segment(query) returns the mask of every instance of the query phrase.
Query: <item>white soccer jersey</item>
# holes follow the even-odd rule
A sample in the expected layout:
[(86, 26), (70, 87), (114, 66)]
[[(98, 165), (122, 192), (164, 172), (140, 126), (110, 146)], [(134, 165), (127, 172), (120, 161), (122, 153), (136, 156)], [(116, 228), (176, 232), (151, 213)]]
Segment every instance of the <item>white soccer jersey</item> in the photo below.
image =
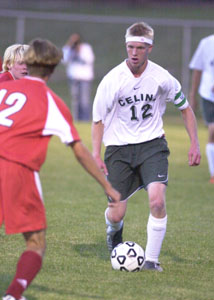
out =
[(145, 70), (139, 78), (134, 77), (127, 65), (126, 60), (108, 73), (103, 79), (98, 87), (93, 106), (93, 122), (103, 121), (104, 129), (103, 142), (105, 146), (112, 145), (119, 145), (134, 144), (148, 141), (162, 136), (164, 133), (162, 117), (165, 111), (167, 102), (173, 102), (180, 110), (184, 109), (188, 106), (188, 102), (181, 91), (181, 85), (177, 80), (164, 69), (153, 62), (149, 61)]
[(211, 35), (207, 37), (202, 39), (199, 44), (191, 60), (190, 65), (189, 64), (190, 69), (194, 69), (202, 71), (202, 75), (199, 88), (199, 92), (200, 96), (210, 101), (214, 102), (214, 94), (213, 90), (214, 82), (214, 35)]

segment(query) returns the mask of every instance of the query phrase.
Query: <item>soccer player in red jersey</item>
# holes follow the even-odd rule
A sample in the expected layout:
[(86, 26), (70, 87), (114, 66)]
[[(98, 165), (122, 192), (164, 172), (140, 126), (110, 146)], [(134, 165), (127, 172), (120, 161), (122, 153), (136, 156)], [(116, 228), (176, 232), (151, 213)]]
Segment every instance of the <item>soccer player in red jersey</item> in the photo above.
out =
[(26, 45), (19, 44), (15, 44), (10, 46), (5, 50), (5, 52), (3, 58), (2, 69), (3, 73), (0, 73), (0, 82), (6, 81), (19, 79), (27, 75), (28, 74), (27, 69), (27, 67), (23, 60), (23, 57), (25, 52), (28, 48), (30, 46)]
[(103, 188), (105, 192), (112, 200), (110, 206), (115, 207), (119, 204), (120, 194), (113, 188), (97, 165), (91, 154), (81, 141), (78, 133), (73, 123), (69, 109), (65, 104), (46, 84), (57, 64), (61, 61), (62, 53), (54, 44), (47, 40), (35, 39), (31, 43), (24, 56), (24, 60), (27, 65), (30, 75), (19, 80), (0, 83), (0, 202), (0, 226), (4, 223), (7, 234), (22, 233), (26, 242), (26, 249), (19, 258), (14, 278), (8, 288), (2, 300), (25, 300), (22, 295), (40, 270), (46, 246), (45, 232), (46, 228), (46, 218), (39, 176), (39, 170), (45, 159), (49, 141), (52, 135), (58, 136), (62, 142), (71, 147), (76, 158), (89, 174), (94, 177)]

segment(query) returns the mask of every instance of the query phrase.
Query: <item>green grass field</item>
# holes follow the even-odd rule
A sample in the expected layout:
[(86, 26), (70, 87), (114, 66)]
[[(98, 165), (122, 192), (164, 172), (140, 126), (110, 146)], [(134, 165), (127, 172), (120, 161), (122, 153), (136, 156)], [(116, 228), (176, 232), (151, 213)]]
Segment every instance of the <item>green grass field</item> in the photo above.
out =
[[(206, 159), (204, 151), (207, 131), (200, 120), (199, 125), (199, 138), (201, 143), (202, 161), (199, 167), (189, 167), (187, 163), (187, 154), (189, 143), (187, 135), (179, 118), (165, 117), (165, 128), (171, 153), (170, 159), (170, 176), (167, 194), (168, 227), (160, 258), (164, 270), (163, 274), (143, 271), (138, 273), (129, 273), (112, 270), (108, 253), (105, 242), (104, 211), (106, 207), (106, 198), (101, 188), (76, 162), (70, 148), (65, 147), (57, 138), (53, 138), (50, 145), (46, 162), (41, 171), (41, 178), (42, 182), (48, 221), (47, 240), (48, 246), (42, 270), (25, 293), (28, 300), (84, 300), (88, 299), (103, 300), (214, 300), (214, 289), (213, 285), (214, 269), (214, 241), (213, 237), (214, 227), (213, 223), (214, 215), (213, 205), (214, 197), (214, 186), (208, 183), (209, 177)], [(146, 242), (146, 227), (149, 210), (145, 191), (140, 191), (130, 199), (127, 214), (125, 218), (124, 239), (136, 241), (145, 248)], [(21, 235), (6, 236), (2, 227), (0, 233), (0, 292), (3, 293), (13, 276), (15, 265), (18, 258), (25, 246)], [(85, 144), (91, 149), (90, 124), (78, 123), (76, 125)]]

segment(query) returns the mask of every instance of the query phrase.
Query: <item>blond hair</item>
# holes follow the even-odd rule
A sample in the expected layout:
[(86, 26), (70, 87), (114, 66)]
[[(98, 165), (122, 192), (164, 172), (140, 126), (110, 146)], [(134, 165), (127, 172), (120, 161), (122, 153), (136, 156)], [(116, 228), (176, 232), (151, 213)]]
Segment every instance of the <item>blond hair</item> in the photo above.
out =
[(30, 75), (36, 75), (40, 77), (42, 77), (49, 76), (54, 70), (57, 65), (58, 65), (62, 58), (62, 51), (56, 47), (53, 43), (48, 40), (45, 40), (38, 38), (30, 42), (30, 46), (28, 50), (26, 52), (24, 56), (24, 61), (27, 65), (28, 69)]
[(125, 38), (136, 36), (141, 36), (152, 40), (153, 42), (154, 38), (154, 31), (152, 27), (146, 23), (144, 22), (137, 22), (139, 23), (134, 23), (134, 24), (127, 28)]
[(2, 66), (3, 72), (5, 72), (9, 70), (9, 68), (13, 66), (15, 62), (23, 62), (24, 54), (30, 46), (23, 44), (15, 44), (10, 46), (5, 50), (5, 52), (4, 53)]

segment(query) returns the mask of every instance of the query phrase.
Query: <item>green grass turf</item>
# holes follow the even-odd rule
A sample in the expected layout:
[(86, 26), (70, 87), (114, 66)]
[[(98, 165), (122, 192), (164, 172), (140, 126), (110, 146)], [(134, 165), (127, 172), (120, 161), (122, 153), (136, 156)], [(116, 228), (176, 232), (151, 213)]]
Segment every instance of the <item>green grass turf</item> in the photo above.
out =
[[(199, 120), (199, 138), (201, 143), (202, 161), (200, 167), (189, 167), (187, 163), (187, 154), (189, 143), (187, 135), (179, 117), (175, 118), (165, 117), (165, 129), (171, 153), (170, 158), (170, 175), (167, 193), (168, 228), (160, 256), (160, 260), (164, 269), (163, 273), (158, 273), (149, 272), (129, 273), (112, 270), (108, 253), (105, 242), (104, 211), (106, 207), (106, 198), (100, 186), (78, 165), (71, 150), (63, 145), (57, 138), (53, 138), (50, 145), (46, 162), (41, 171), (41, 178), (42, 182), (48, 221), (47, 240), (48, 246), (42, 270), (25, 293), (28, 300), (83, 300), (87, 299), (124, 300), (213, 300), (214, 290), (212, 280), (214, 276), (214, 242), (213, 235), (214, 227), (213, 223), (214, 213), (213, 209), (214, 191), (214, 186), (208, 183), (209, 177), (206, 159), (204, 151), (207, 137), (207, 130)], [(143, 190), (133, 196), (129, 201), (127, 214), (125, 218), (124, 239), (136, 241), (145, 248), (146, 242), (146, 226), (149, 212), (148, 207), (147, 195)], [(22, 235), (6, 236), (2, 227), (0, 233), (0, 292), (3, 293), (13, 276), (16, 262), (24, 247)], [(91, 131), (90, 124), (84, 123), (77, 123), (76, 125), (85, 144), (91, 149)]]

